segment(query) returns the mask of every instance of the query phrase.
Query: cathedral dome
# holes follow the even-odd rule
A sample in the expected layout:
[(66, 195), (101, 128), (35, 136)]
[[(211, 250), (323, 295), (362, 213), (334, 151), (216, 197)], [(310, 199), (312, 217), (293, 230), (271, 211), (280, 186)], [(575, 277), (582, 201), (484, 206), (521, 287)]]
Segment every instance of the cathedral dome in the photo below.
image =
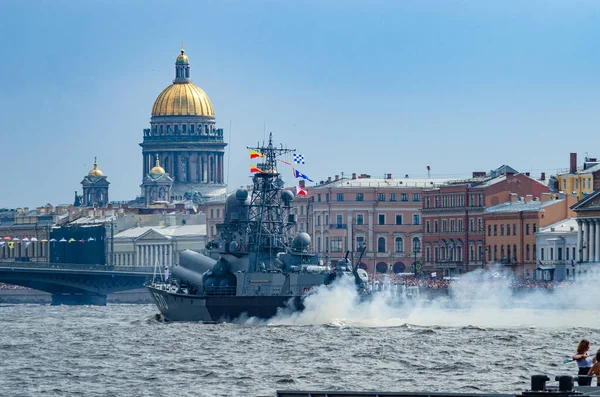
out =
[(156, 155), (156, 162), (154, 167), (150, 170), (150, 174), (158, 175), (162, 174), (166, 174), (166, 171), (160, 166), (159, 157), (160, 156)]
[(88, 176), (92, 176), (101, 177), (103, 176), (102, 170), (98, 169), (96, 157), (94, 161), (94, 166), (92, 170), (88, 173)]
[(203, 116), (214, 117), (214, 108), (209, 98), (206, 93), (192, 82), (190, 76), (190, 64), (187, 56), (182, 48), (180, 55), (176, 58), (176, 77), (172, 85), (163, 90), (156, 99), (152, 109), (152, 116)]

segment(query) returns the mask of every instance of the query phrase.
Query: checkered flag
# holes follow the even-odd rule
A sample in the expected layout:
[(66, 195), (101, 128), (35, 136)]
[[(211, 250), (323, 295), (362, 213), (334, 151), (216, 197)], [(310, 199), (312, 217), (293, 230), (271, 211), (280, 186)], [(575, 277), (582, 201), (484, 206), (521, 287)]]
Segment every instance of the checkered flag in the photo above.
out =
[(305, 164), (305, 159), (303, 155), (301, 154), (293, 154), (293, 162), (297, 164)]

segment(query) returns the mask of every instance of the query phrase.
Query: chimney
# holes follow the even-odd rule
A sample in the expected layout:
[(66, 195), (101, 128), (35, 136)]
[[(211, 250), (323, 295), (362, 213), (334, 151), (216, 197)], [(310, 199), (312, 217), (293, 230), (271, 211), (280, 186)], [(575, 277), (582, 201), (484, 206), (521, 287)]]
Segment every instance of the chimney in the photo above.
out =
[(528, 177), (530, 177), (530, 172), (525, 172), (525, 175)]
[(339, 181), (339, 175), (335, 175), (335, 181)]
[(304, 189), (305, 187), (305, 182), (307, 182), (303, 179), (302, 178), (299, 182), (300, 187)]
[(486, 172), (476, 171), (475, 170), (472, 174), (472, 177), (475, 178), (480, 177), (484, 177), (486, 174)]
[(356, 179), (357, 178), (357, 174), (356, 173), (352, 173), (352, 179)]
[(328, 176), (327, 183), (331, 183), (332, 179), (333, 178), (329, 177)]
[(387, 179), (392, 179), (392, 174), (390, 173), (387, 174)]
[(518, 199), (518, 197), (516, 193), (510, 193), (510, 202), (513, 203), (511, 202), (516, 202)]
[(523, 201), (528, 202), (532, 201), (533, 197), (531, 194), (529, 194), (525, 196), (525, 200)]
[(577, 170), (577, 153), (570, 153), (570, 165), (569, 172), (571, 173), (575, 173)]
[(514, 176), (514, 172), (506, 172), (506, 175), (507, 177)]
[(542, 172), (541, 175), (540, 179), (541, 181), (545, 181), (546, 180), (546, 176), (545, 172)]
[(29, 211), (29, 208), (28, 207), (24, 207), (23, 210), (23, 215), (27, 215)]
[(542, 192), (541, 195), (541, 200), (542, 202), (546, 202), (552, 200), (553, 198), (553, 194), (549, 192)]

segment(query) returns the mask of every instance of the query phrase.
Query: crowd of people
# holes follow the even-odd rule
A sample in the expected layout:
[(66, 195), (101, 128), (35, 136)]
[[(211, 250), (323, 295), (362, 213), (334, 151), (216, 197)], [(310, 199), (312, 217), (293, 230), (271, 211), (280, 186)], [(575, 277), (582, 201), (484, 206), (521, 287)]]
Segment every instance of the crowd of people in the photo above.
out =
[(25, 290), (29, 289), (29, 288), (21, 286), (15, 285), (10, 284), (0, 283), (0, 290)]
[[(395, 285), (406, 286), (417, 286), (421, 288), (434, 289), (440, 289), (449, 288), (452, 283), (461, 283), (460, 278), (454, 277), (445, 277), (439, 278), (435, 277), (400, 274), (387, 274), (377, 273), (373, 275), (369, 275), (369, 283), (376, 289), (394, 289)], [(515, 289), (554, 289), (564, 287), (572, 284), (571, 280), (563, 281), (527, 280), (510, 279), (502, 277), (481, 279), (482, 282), (503, 284)]]

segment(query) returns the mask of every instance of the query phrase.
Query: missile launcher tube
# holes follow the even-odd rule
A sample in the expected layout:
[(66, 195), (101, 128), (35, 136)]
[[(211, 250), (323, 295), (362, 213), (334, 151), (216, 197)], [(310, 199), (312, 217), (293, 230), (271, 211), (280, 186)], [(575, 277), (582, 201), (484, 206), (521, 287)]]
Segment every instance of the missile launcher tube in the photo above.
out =
[(217, 260), (210, 258), (206, 256), (190, 250), (186, 250), (180, 253), (180, 266), (192, 271), (198, 273), (200, 277), (205, 272), (212, 269), (217, 262)]

